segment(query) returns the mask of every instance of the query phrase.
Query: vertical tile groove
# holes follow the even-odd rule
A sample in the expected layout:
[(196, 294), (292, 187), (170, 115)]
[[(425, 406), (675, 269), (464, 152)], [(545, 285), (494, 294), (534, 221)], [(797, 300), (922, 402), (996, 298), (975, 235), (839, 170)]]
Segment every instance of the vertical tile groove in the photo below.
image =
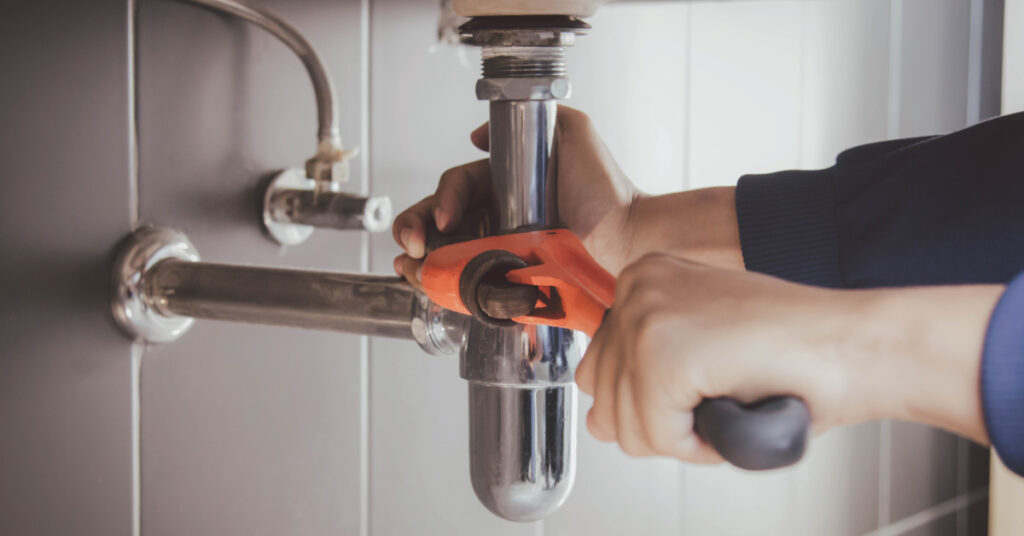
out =
[[(969, 443), (964, 437), (957, 437), (957, 472), (956, 481), (957, 494), (961, 495), (968, 492), (969, 482)], [(968, 529), (967, 520), (968, 510), (965, 508), (958, 510), (956, 516), (957, 536), (968, 536)]]
[(887, 137), (891, 139), (899, 135), (900, 121), (902, 78), (902, 52), (903, 30), (903, 0), (891, 0), (890, 10), (889, 33), (890, 31), (888, 102), (888, 114)]
[(139, 200), (138, 191), (139, 187), (138, 172), (138, 127), (136, 70), (137, 64), (136, 52), (137, 48), (137, 38), (136, 33), (137, 19), (136, 15), (137, 5), (137, 0), (127, 0), (127, 77), (128, 83), (127, 94), (128, 116), (128, 143), (129, 167), (128, 174), (129, 178), (128, 189), (130, 227), (133, 231), (138, 226), (139, 218)]
[(144, 351), (143, 343), (133, 342), (130, 347), (131, 385), (131, 393), (130, 412), (132, 421), (131, 432), (131, 447), (132, 509), (132, 536), (141, 536), (141, 395), (140, 391), (142, 358)]
[(967, 107), (966, 116), (968, 125), (976, 123), (981, 119), (982, 65), (983, 61), (984, 5), (985, 0), (971, 0), (969, 18), (968, 43), (968, 72), (966, 94), (967, 92)]
[[(127, 0), (126, 34), (127, 38), (127, 86), (126, 91), (128, 114), (128, 207), (130, 229), (134, 230), (139, 225), (139, 190), (137, 80), (137, 0)], [(131, 472), (131, 532), (133, 536), (141, 536), (141, 411), (140, 404), (141, 362), (144, 348), (141, 343), (133, 342), (130, 347), (130, 364)]]
[(685, 82), (683, 100), (684, 98), (682, 125), (683, 123), (683, 177), (681, 177), (681, 189), (685, 190), (690, 189), (691, 177), (691, 161), (690, 157), (691, 149), (690, 145), (691, 135), (691, 90), (692, 38), (692, 23), (693, 17), (692, 6), (686, 6), (685, 32), (684, 69)]
[(879, 470), (878, 493), (878, 527), (883, 527), (891, 521), (891, 465), (892, 443), (892, 423), (889, 419), (880, 422), (879, 439)]
[[(692, 86), (693, 36), (693, 6), (689, 4), (686, 8), (686, 19), (684, 26), (686, 33), (684, 43), (685, 48), (683, 52), (684, 64), (683, 68), (684, 76), (683, 115), (682, 119), (683, 129), (683, 175), (681, 179), (681, 190), (687, 190), (691, 189), (692, 161), (690, 157), (692, 148), (691, 144), (692, 136), (691, 132)], [(683, 534), (687, 533), (686, 524), (687, 517), (686, 482), (686, 465), (678, 464), (676, 469), (677, 499), (682, 507), (677, 509), (678, 526), (682, 529)]]
[[(370, 511), (370, 442), (371, 396), (370, 367), (371, 343), (366, 335), (360, 338), (360, 455), (360, 519), (359, 528), (361, 536), (369, 536), (371, 528)], [(362, 149), (362, 156), (360, 160), (360, 170), (361, 188), (364, 195), (368, 195), (370, 190), (370, 104), (370, 61), (371, 57), (370, 44), (370, 0), (360, 0), (360, 133)], [(361, 258), (361, 271), (368, 272), (370, 268), (371, 248), (370, 236), (363, 232)]]
[[(886, 137), (890, 139), (899, 136), (900, 124), (902, 82), (903, 11), (903, 0), (891, 0), (889, 18), (889, 60), (888, 79), (887, 124)], [(891, 520), (891, 486), (892, 422), (884, 419), (880, 424), (879, 453), (878, 514), (878, 527), (885, 527)]]

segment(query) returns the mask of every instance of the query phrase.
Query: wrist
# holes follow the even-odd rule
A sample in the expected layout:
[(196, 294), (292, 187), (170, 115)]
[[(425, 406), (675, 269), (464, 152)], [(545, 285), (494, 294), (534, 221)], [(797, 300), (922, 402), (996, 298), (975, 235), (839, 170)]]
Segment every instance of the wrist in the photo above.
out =
[(740, 245), (735, 205), (735, 187), (715, 187), (656, 196), (635, 196), (627, 209), (624, 221), (625, 229), (622, 252), (622, 266), (628, 265), (648, 253), (660, 252), (690, 259), (703, 264), (729, 269), (742, 270), (744, 266)]
[(982, 416), (979, 383), (980, 361), (986, 326), (993, 307), (1001, 292), (1001, 287), (994, 285), (907, 288), (860, 291), (835, 291), (846, 296), (843, 301), (851, 321), (847, 327), (841, 354), (853, 386), (851, 393), (861, 407), (861, 419), (890, 418), (919, 422), (943, 428), (982, 442), (987, 441)]

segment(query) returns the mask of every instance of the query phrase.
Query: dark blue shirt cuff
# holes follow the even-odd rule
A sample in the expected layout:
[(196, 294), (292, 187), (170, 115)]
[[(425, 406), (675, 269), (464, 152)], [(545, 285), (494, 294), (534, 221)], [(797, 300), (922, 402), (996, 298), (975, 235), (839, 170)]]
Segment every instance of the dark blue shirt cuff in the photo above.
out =
[(981, 392), (985, 423), (992, 445), (1008, 468), (1019, 475), (1024, 476), (1024, 274), (1020, 274), (1011, 282), (997, 304), (989, 322), (981, 363)]
[(742, 177), (737, 184), (736, 205), (742, 254), (747, 269), (804, 284), (835, 288), (844, 286), (839, 263), (839, 235), (836, 220), (835, 182), (833, 169), (811, 171), (786, 171), (763, 175), (750, 175)]

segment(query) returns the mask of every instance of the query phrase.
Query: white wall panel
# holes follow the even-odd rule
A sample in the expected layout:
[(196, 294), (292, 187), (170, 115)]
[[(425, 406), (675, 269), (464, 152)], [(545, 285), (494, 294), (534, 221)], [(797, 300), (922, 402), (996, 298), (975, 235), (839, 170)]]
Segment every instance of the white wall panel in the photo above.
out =
[(640, 4), (612, 4), (602, 8), (589, 22), (593, 28), (588, 35), (578, 38), (575, 46), (569, 50), (567, 67), (573, 83), (573, 96), (564, 104), (581, 109), (590, 115), (623, 170), (641, 190), (653, 194), (677, 191), (684, 187), (687, 159), (688, 52), (690, 33), (689, 5), (683, 1)]
[(1024, 110), (1024, 0), (1006, 0), (1004, 13), (1005, 19), (1004, 32), (1002, 113), (1010, 113)]
[(803, 3), (802, 83), (800, 96), (802, 121), (800, 135), (802, 144), (801, 167), (818, 168), (832, 165), (837, 154), (846, 148), (886, 138), (888, 117), (890, 0), (844, 0)]
[(774, 171), (799, 166), (801, 150), (801, 61), (803, 28), (801, 2), (739, 1), (700, 3), (692, 5), (691, 33), (689, 143), (689, 188), (726, 184), (734, 184), (742, 174)]

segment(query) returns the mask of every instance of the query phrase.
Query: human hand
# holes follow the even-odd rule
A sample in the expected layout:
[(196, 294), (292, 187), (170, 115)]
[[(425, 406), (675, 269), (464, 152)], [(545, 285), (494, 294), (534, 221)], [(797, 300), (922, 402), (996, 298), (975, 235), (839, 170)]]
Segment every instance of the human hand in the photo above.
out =
[(615, 304), (577, 369), (576, 380), (581, 390), (595, 397), (586, 425), (597, 440), (617, 441), (627, 454), (671, 456), (699, 464), (722, 461), (716, 452), (693, 432), (693, 410), (702, 399), (726, 396), (748, 403), (775, 395), (794, 395), (804, 400), (810, 410), (815, 434), (834, 426), (885, 417), (905, 419), (940, 426), (979, 441), (986, 441), (978, 392), (978, 365), (986, 320), (1001, 290), (999, 286), (864, 290), (834, 290), (798, 285), (764, 275), (715, 268), (662, 254), (650, 254), (625, 269), (618, 279)]
[[(591, 254), (600, 264), (613, 273), (617, 273), (626, 262), (631, 241), (630, 206), (639, 193), (615, 162), (586, 114), (560, 105), (557, 116), (555, 143), (558, 156), (557, 163), (559, 212), (563, 223), (580, 237)], [(394, 239), (405, 251), (394, 260), (395, 271), (419, 287), (418, 271), (426, 254), (426, 231), (435, 225), (440, 232), (449, 233), (458, 229), (467, 213), (475, 207), (486, 206), (491, 194), (489, 161), (484, 159), (450, 169), (443, 174), (436, 191), (397, 216), (393, 225)], [(484, 124), (471, 133), (472, 143), (482, 150), (489, 150), (488, 125)]]

